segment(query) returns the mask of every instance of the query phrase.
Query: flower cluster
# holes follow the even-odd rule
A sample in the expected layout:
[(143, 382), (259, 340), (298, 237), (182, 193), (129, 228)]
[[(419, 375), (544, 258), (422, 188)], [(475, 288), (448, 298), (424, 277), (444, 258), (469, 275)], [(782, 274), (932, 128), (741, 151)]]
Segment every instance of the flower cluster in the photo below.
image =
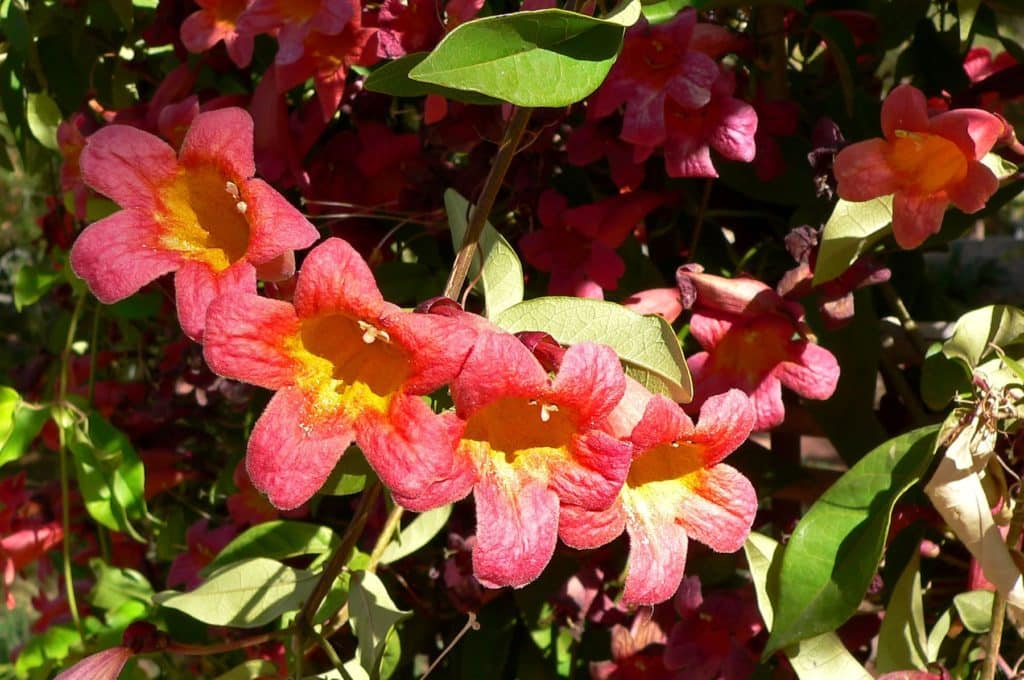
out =
[[(255, 280), (286, 277), (294, 271), (294, 252), (317, 239), (316, 230), (270, 186), (254, 177), (251, 118), (238, 108), (196, 114), (177, 152), (153, 135), (130, 126), (110, 125), (88, 137), (81, 152), (82, 177), (90, 187), (116, 200), (124, 209), (86, 228), (73, 247), (71, 265), (104, 303), (123, 299), (163, 273), (174, 272), (178, 312), (185, 333), (202, 344), (206, 361), (214, 373), (275, 391), (249, 437), (246, 467), (251, 482), (279, 509), (297, 508), (316, 494), (353, 441), (400, 505), (422, 512), (473, 495), (478, 523), (472, 557), (474, 576), (487, 587), (521, 586), (537, 578), (552, 557), (558, 537), (573, 547), (596, 547), (627, 530), (632, 545), (625, 600), (647, 605), (670, 598), (682, 578), (688, 536), (721, 551), (737, 551), (750, 529), (758, 501), (748, 480), (720, 461), (746, 438), (754, 424), (754, 409), (737, 389), (707, 399), (696, 427), (679, 406), (627, 379), (612, 348), (584, 342), (567, 348), (544, 342), (546, 354), (477, 316), (448, 305), (435, 306), (436, 313), (408, 312), (385, 300), (365, 259), (343, 238), (326, 238), (305, 256), (289, 300), (260, 296)], [(657, 194), (633, 193), (592, 207), (599, 220), (593, 236), (619, 243), (644, 213), (661, 203)], [(195, 556), (174, 563), (172, 582), (193, 583), (202, 560)], [(189, 544), (223, 545), (235, 531), (230, 525), (216, 536), (197, 524)], [(425, 397), (447, 386), (455, 409), (436, 414)]]

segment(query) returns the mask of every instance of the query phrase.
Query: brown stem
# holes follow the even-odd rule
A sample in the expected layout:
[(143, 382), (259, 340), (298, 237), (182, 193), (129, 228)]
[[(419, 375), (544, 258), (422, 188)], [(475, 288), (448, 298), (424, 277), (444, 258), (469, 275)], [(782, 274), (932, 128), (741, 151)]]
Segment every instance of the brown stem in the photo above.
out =
[(467, 229), (455, 258), (452, 270), (444, 291), (444, 295), (454, 300), (458, 299), (477, 249), (479, 240), (512, 160), (519, 147), (520, 142), (533, 109), (517, 107), (511, 116), (479, 198), (472, 211)]
[(896, 315), (911, 341), (922, 357), (926, 354), (928, 347), (926, 342), (921, 334), (920, 329), (913, 318), (893, 285), (889, 282), (885, 282), (880, 285), (880, 290), (889, 305)]
[(306, 601), (294, 624), (293, 647), (295, 655), (296, 677), (301, 677), (302, 660), (305, 654), (304, 634), (311, 627), (314, 615), (336, 579), (350, 559), (353, 550), (363, 531), (370, 513), (381, 492), (381, 484), (376, 480), (372, 485), (365, 489), (349, 525), (340, 543), (332, 555), (310, 596)]
[(293, 632), (294, 628), (287, 628), (279, 631), (258, 634), (224, 642), (207, 645), (200, 645), (172, 642), (165, 648), (160, 651), (195, 656), (201, 656), (219, 654), (255, 646), (278, 638), (285, 637)]
[[(991, 613), (990, 631), (985, 648), (985, 656), (980, 680), (994, 680), (996, 670), (1000, 657), (999, 653), (1005, 618), (1007, 600), (1004, 594), (997, 591), (994, 598)], [(1024, 487), (1018, 487), (1014, 500), (1015, 505), (1006, 540), (1007, 546), (1011, 549), (1016, 548), (1024, 528)]]
[(365, 570), (369, 572), (374, 572), (383, 554), (390, 542), (393, 535), (399, 526), (404, 511), (402, 507), (396, 504), (389, 515), (373, 548), (366, 566)]

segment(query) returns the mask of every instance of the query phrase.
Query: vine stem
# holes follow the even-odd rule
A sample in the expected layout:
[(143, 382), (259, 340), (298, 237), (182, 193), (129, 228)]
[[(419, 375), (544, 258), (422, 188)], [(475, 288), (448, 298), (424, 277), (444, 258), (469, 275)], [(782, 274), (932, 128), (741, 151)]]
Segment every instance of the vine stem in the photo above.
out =
[(65, 421), (67, 413), (64, 407), (67, 398), (68, 376), (70, 369), (70, 357), (78, 325), (85, 303), (85, 294), (79, 293), (70, 320), (64, 346), (61, 353), (57, 401), (58, 407), (62, 412), (58, 426), (59, 448), (58, 452), (61, 496), (62, 532), (62, 570), (70, 614), (80, 637), (84, 640), (85, 636), (74, 590), (73, 576), (71, 566), (70, 543), (70, 476), (68, 462), (68, 450), (65, 429)]
[(365, 489), (350, 523), (338, 546), (335, 550), (306, 602), (295, 621), (293, 635), (293, 648), (295, 659), (295, 678), (302, 678), (302, 661), (305, 654), (304, 634), (311, 628), (314, 615), (336, 579), (350, 559), (353, 550), (364, 529), (370, 513), (381, 493), (381, 485), (379, 481), (374, 481), (371, 486)]
[(906, 332), (911, 342), (922, 356), (926, 354), (928, 346), (921, 333), (920, 329), (911, 315), (902, 299), (891, 282), (885, 281), (879, 287), (881, 292), (886, 301), (892, 309)]
[[(1005, 595), (997, 591), (994, 598), (991, 612), (989, 636), (985, 648), (985, 654), (981, 676), (981, 680), (994, 680), (996, 671), (1000, 657), (1000, 648), (1005, 618), (1007, 602)], [(1024, 487), (1018, 486), (1017, 492), (1014, 496), (1015, 505), (1006, 540), (1006, 544), (1012, 549), (1018, 544), (1024, 527)]]
[(452, 270), (444, 291), (444, 295), (454, 300), (458, 299), (478, 246), (484, 228), (512, 160), (518, 149), (532, 112), (532, 108), (516, 107), (507, 125), (495, 157), (478, 200), (472, 211), (467, 229), (455, 258)]
[(165, 648), (158, 651), (196, 656), (214, 655), (251, 647), (286, 636), (294, 632), (294, 626), (278, 631), (258, 634), (224, 642), (207, 645), (197, 645), (172, 642)]

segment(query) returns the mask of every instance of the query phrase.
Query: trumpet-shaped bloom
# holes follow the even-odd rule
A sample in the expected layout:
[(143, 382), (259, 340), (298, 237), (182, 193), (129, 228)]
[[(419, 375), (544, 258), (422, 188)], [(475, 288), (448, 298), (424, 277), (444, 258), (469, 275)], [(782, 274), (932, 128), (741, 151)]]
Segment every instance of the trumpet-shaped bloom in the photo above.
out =
[(248, 7), (250, 0), (196, 0), (200, 9), (185, 19), (181, 26), (181, 41), (190, 52), (201, 53), (213, 48), (218, 42), (223, 41), (231, 60), (240, 68), (246, 68), (251, 61), (254, 48), (254, 36), (250, 33), (239, 33), (237, 26), (238, 19)]
[(309, 499), (320, 488), (349, 444), (355, 440), (384, 483), (410, 507), (433, 506), (435, 495), (445, 493), (439, 478), (449, 475), (460, 428), (455, 420), (437, 417), (420, 397), (443, 385), (456, 375), (476, 333), (459, 321), (443, 317), (405, 312), (384, 300), (366, 263), (347, 242), (330, 238), (312, 250), (303, 263), (292, 304), (245, 293), (223, 295), (210, 306), (204, 352), (209, 366), (221, 375), (277, 391), (253, 429), (245, 462), (252, 482), (279, 509), (293, 509)]
[(706, 351), (694, 355), (687, 360), (696, 387), (692, 407), (698, 407), (711, 396), (737, 387), (750, 397), (755, 411), (754, 430), (765, 430), (781, 423), (786, 415), (780, 389), (784, 385), (805, 398), (828, 399), (835, 390), (839, 375), (839, 364), (829, 351), (806, 339), (809, 333), (799, 304), (785, 300), (766, 284), (748, 278), (728, 279), (702, 273), (699, 266), (683, 266), (677, 273), (684, 306), (693, 309), (690, 331)]
[(592, 510), (606, 509), (614, 500), (626, 474), (632, 448), (599, 428), (625, 391), (625, 377), (614, 352), (608, 347), (585, 343), (568, 348), (553, 379), (521, 341), (503, 332), (481, 332), (451, 390), (462, 431), (450, 489), (452, 500), (473, 491), (476, 504), (477, 530), (472, 556), (474, 576), (487, 587), (522, 586), (538, 577), (552, 556), (557, 539), (560, 503), (569, 503)]
[(359, 15), (359, 3), (354, 0), (253, 0), (250, 6), (237, 20), (237, 29), (243, 33), (254, 34), (275, 31), (279, 47), (274, 61), (278, 64), (289, 64), (298, 60), (304, 53), (304, 41), (313, 31), (326, 35), (336, 35), (342, 32), (348, 22)]
[(998, 187), (997, 177), (980, 161), (1004, 132), (1004, 124), (997, 116), (979, 109), (957, 109), (929, 118), (926, 99), (921, 91), (909, 85), (902, 85), (895, 88), (882, 105), (881, 120), (884, 137), (856, 143), (844, 148), (835, 158), (834, 169), (839, 196), (849, 201), (864, 201), (893, 193), (893, 230), (897, 243), (905, 249), (917, 247), (930, 235), (939, 231), (944, 213), (950, 203), (967, 214), (981, 210)]
[[(669, 599), (682, 581), (689, 537), (695, 539), (722, 553), (739, 550), (748, 534), (758, 505), (753, 487), (743, 475), (721, 461), (748, 437), (755, 419), (749, 399), (737, 389), (711, 397), (702, 406), (698, 426), (673, 402), (661, 396), (654, 396), (633, 382), (611, 426), (617, 433), (631, 422), (636, 425), (626, 433), (635, 450), (627, 479), (614, 504), (607, 510), (598, 513), (567, 504), (562, 509), (559, 532), (564, 543), (579, 548), (594, 548), (614, 540), (625, 528), (631, 540), (623, 602), (630, 605), (650, 605)], [(634, 414), (641, 408), (643, 414), (638, 423)]]
[(243, 109), (227, 108), (197, 115), (188, 131), (178, 154), (158, 137), (132, 127), (113, 124), (91, 135), (79, 161), (85, 183), (116, 202), (124, 209), (87, 227), (72, 247), (70, 259), (74, 271), (103, 303), (112, 303), (132, 295), (144, 285), (165, 273), (174, 272), (179, 321), (187, 335), (197, 340), (202, 338), (207, 306), (216, 295), (236, 291), (255, 291), (257, 273), (264, 278), (284, 278), (294, 271), (293, 250), (308, 247), (317, 237), (317, 231), (302, 215), (268, 184), (253, 177), (252, 120)]

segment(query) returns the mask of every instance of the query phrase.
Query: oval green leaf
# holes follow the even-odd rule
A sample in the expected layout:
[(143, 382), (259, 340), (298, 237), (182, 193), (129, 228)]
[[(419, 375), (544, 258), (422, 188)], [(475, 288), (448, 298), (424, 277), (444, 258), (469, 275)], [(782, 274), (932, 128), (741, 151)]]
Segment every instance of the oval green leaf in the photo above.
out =
[(630, 0), (606, 20), (558, 9), (527, 11), (473, 20), (458, 26), (419, 64), (408, 72), (408, 77), (416, 81), (477, 93), (525, 107), (562, 107), (580, 101), (596, 90), (606, 77), (618, 54), (625, 28), (636, 21), (640, 14), (640, 0)]
[(925, 669), (929, 661), (927, 631), (925, 626), (920, 571), (920, 553), (915, 551), (892, 591), (879, 632), (876, 669), (882, 673), (913, 668)]
[(383, 583), (375, 574), (365, 571), (359, 571), (352, 575), (349, 597), (349, 610), (353, 629), (357, 635), (359, 664), (373, 676), (375, 676), (386, 645), (387, 638), (395, 624), (411, 616), (413, 612), (399, 610), (389, 595)]
[(837, 628), (854, 613), (868, 587), (880, 559), (889, 527), (891, 511), (896, 502), (926, 471), (933, 454), (938, 425), (917, 429), (883, 443), (870, 452), (839, 479), (819, 498), (799, 523), (785, 549), (779, 576), (774, 627), (765, 650), (766, 655), (794, 643)]
[[(522, 265), (515, 251), (507, 240), (487, 221), (479, 241), (478, 253), (470, 267), (469, 276), (472, 281), (480, 275), (486, 306), (486, 316), (491, 319), (510, 307), (521, 302), (524, 296), (524, 279)], [(454, 189), (448, 189), (443, 196), (452, 236), (453, 246), (458, 251), (467, 230), (471, 204)], [(481, 258), (483, 262), (482, 276), (480, 262)]]
[(819, 285), (839, 276), (859, 257), (889, 233), (888, 227), (892, 219), (892, 195), (861, 202), (851, 202), (839, 199), (823, 231), (813, 279), (814, 285)]
[[(816, 680), (827, 677), (831, 680), (868, 680), (872, 677), (847, 649), (835, 633), (828, 632), (787, 647), (784, 651), (800, 680)], [(772, 628), (774, 617), (773, 605), (769, 594), (777, 577), (781, 559), (778, 542), (772, 538), (752, 531), (744, 545), (744, 550), (755, 589), (758, 607), (768, 629)]]
[(993, 352), (992, 345), (1005, 349), (1010, 346), (1024, 342), (1024, 311), (1018, 308), (1004, 305), (992, 305), (968, 312), (957, 320), (953, 335), (943, 346), (943, 354), (952, 359), (960, 359), (971, 369), (977, 367), (988, 354)]
[(961, 621), (970, 632), (977, 634), (987, 633), (991, 627), (992, 604), (995, 596), (994, 592), (986, 590), (975, 590), (956, 594), (953, 599), (954, 606)]
[(419, 97), (431, 94), (439, 95), (452, 100), (473, 104), (490, 105), (502, 103), (501, 100), (472, 92), (445, 87), (411, 79), (408, 72), (419, 64), (430, 54), (426, 52), (418, 52), (407, 55), (376, 68), (364, 81), (364, 88), (371, 91), (399, 97)]
[(59, 149), (56, 138), (56, 131), (62, 119), (61, 112), (51, 97), (44, 93), (34, 93), (27, 96), (27, 121), (30, 131), (42, 145), (48, 149), (55, 151)]
[(449, 504), (420, 514), (408, 525), (400, 530), (399, 534), (387, 546), (380, 559), (381, 564), (389, 564), (413, 553), (425, 545), (438, 534), (445, 525), (452, 512), (452, 506)]
[(569, 345), (586, 341), (606, 344), (615, 350), (623, 363), (627, 373), (654, 393), (663, 393), (679, 403), (692, 400), (692, 381), (679, 342), (671, 327), (663, 318), (653, 315), (641, 316), (613, 302), (580, 298), (551, 296), (538, 298), (520, 303), (504, 311), (494, 319), (495, 323), (510, 332), (529, 331), (545, 331), (561, 343)]
[(204, 568), (203, 572), (209, 574), (226, 565), (256, 557), (266, 557), (274, 559), (284, 559), (301, 555), (314, 554), (322, 554), (332, 549), (340, 540), (330, 527), (295, 521), (274, 520), (251, 527), (235, 538)]
[(30, 404), (22, 400), (17, 392), (10, 387), (0, 386), (0, 466), (17, 459), (22, 455), (50, 417), (50, 409)]
[(268, 558), (255, 558), (226, 567), (189, 593), (166, 592), (155, 595), (153, 600), (162, 606), (179, 610), (206, 624), (244, 628), (258, 627), (271, 622), (286, 612), (297, 610), (313, 591), (318, 575), (312, 572), (292, 568)]

